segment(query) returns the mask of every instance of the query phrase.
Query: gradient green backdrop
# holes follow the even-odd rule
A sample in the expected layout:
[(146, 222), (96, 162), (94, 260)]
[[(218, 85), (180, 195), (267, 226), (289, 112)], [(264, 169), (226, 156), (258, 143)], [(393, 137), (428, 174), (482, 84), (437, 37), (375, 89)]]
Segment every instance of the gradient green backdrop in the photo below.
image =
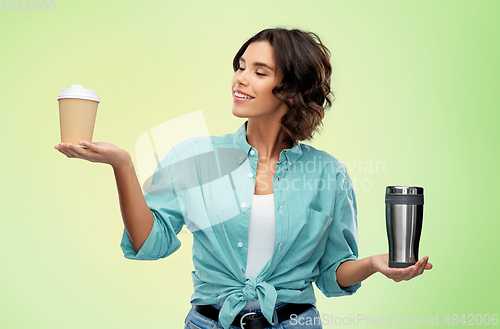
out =
[(414, 280), (397, 284), (378, 273), (365, 281), (354, 296), (327, 299), (317, 290), (319, 312), (341, 317), (360, 314), (372, 317), (422, 317), (425, 324), (438, 314), (441, 327), (446, 314), (500, 314), (499, 281), (498, 148), (500, 49), (498, 41), (500, 5), (499, 1), (174, 1), (55, 1), (55, 11), (0, 10), (0, 135), (2, 140), (0, 230), (0, 328), (181, 328), (190, 306), (191, 236), (184, 231), (179, 235), (184, 246), (169, 258), (153, 262), (132, 261), (125, 259), (119, 246), (123, 228), (112, 167), (68, 158), (53, 148), (60, 141), (57, 97), (61, 89), (77, 84), (97, 91), (101, 100), (93, 140), (113, 143), (133, 154), (136, 138), (154, 126), (187, 113), (202, 110), (211, 136), (235, 132), (245, 120), (231, 116), (232, 58), (243, 42), (262, 29), (277, 26), (306, 29), (317, 33), (332, 52), (334, 104), (324, 120), (324, 130), (309, 143), (332, 154), (346, 164), (352, 179), (356, 180), (360, 257), (387, 252), (384, 195), (385, 185), (417, 185), (425, 187), (424, 222), (420, 252), (429, 256), (435, 268)]

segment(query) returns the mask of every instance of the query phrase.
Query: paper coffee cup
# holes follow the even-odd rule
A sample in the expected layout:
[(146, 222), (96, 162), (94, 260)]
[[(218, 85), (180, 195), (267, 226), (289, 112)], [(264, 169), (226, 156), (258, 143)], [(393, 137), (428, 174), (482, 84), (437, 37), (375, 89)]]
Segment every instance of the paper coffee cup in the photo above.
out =
[(101, 101), (97, 96), (97, 92), (83, 88), (82, 85), (72, 85), (72, 87), (67, 89), (62, 89), (59, 97), (58, 95), (61, 138), (61, 142), (74, 144), (78, 145), (81, 140), (91, 142), (94, 128), (98, 105)]

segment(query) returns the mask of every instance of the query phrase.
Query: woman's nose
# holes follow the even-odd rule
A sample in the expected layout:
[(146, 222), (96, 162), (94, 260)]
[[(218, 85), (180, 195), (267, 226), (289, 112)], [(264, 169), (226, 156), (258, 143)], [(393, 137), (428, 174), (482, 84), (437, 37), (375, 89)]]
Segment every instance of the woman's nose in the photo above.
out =
[(235, 75), (235, 80), (238, 84), (247, 85), (248, 82), (247, 81), (245, 71), (238, 71)]

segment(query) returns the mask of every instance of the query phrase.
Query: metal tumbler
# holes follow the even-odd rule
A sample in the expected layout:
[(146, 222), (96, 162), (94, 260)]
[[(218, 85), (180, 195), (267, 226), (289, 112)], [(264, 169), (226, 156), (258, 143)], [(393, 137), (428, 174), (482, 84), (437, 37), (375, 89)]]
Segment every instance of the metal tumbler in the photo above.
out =
[(424, 191), (423, 187), (393, 186), (387, 186), (385, 195), (386, 211), (386, 225), (389, 247), (389, 267), (394, 268), (405, 268), (415, 264), (418, 260), (418, 254), (419, 244), (423, 220)]

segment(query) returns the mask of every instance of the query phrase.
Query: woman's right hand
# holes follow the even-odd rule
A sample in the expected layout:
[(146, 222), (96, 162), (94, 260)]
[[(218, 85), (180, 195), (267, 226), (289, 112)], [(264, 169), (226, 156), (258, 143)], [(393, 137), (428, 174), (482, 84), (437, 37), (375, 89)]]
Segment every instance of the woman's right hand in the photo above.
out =
[(101, 142), (90, 143), (85, 141), (81, 141), (80, 144), (88, 148), (84, 148), (70, 143), (60, 143), (54, 147), (69, 158), (78, 158), (93, 162), (110, 164), (115, 169), (119, 168), (131, 162), (131, 157), (127, 151), (109, 143)]

